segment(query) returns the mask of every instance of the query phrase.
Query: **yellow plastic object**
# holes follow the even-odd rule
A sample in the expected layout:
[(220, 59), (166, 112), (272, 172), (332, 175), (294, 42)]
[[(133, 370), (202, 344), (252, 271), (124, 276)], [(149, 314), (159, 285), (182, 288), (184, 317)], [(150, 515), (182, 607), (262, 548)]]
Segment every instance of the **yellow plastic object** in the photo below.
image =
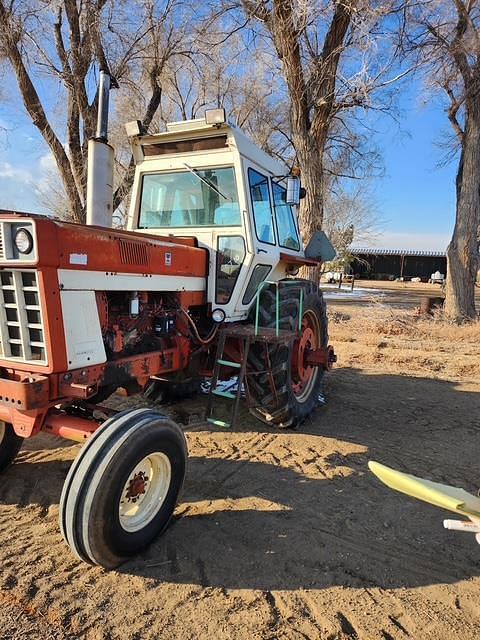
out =
[(480, 518), (480, 499), (462, 489), (423, 479), (392, 469), (382, 464), (370, 460), (368, 464), (370, 470), (385, 484), (391, 488), (444, 509), (475, 518)]

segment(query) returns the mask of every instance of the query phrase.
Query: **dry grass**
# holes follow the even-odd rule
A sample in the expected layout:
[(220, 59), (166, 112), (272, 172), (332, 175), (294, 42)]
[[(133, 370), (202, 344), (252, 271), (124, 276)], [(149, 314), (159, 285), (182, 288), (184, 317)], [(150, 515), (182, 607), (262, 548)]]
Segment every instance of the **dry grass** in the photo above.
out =
[(437, 378), (478, 380), (480, 376), (480, 321), (458, 326), (444, 320), (441, 315), (436, 315), (431, 318), (420, 317), (416, 312), (395, 309), (373, 302), (367, 306), (349, 308), (347, 313), (337, 310), (333, 304), (330, 308), (330, 339), (339, 357), (339, 366), (370, 367), (374, 366), (391, 372)]

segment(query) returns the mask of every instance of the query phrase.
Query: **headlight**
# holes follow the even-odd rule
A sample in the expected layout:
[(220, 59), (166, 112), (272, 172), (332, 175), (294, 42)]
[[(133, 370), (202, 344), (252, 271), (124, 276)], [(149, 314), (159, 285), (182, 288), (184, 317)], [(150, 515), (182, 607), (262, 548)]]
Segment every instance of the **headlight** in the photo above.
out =
[(217, 323), (222, 323), (225, 319), (226, 313), (221, 309), (216, 308), (212, 313), (212, 320)]
[(27, 254), (31, 252), (33, 247), (33, 240), (32, 236), (28, 230), (21, 228), (16, 231), (15, 235), (14, 240), (15, 245), (19, 253), (23, 254)]

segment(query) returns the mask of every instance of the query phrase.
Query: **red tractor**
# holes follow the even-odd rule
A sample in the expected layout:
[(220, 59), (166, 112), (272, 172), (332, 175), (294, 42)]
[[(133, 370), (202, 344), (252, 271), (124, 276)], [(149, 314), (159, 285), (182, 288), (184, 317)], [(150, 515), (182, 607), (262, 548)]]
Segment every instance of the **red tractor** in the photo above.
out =
[[(136, 166), (127, 231), (108, 228), (108, 188), (103, 188), (96, 171), (89, 192), (88, 225), (78, 225), (40, 216), (3, 211), (0, 216), (0, 472), (14, 460), (24, 440), (42, 431), (85, 443), (67, 476), (60, 502), (60, 524), (65, 540), (80, 559), (111, 569), (144, 547), (169, 524), (184, 478), (188, 448), (182, 431), (170, 418), (146, 408), (106, 414), (98, 405), (117, 389), (180, 398), (192, 393), (202, 377), (223, 378), (241, 374), (253, 414), (271, 425), (292, 426), (305, 418), (318, 404), (322, 375), (335, 358), (328, 344), (325, 304), (315, 283), (290, 277), (301, 266), (318, 264), (320, 249), (310, 246), (315, 257), (305, 256), (293, 204), (298, 201), (299, 179), (286, 174), (285, 168), (254, 146), (240, 131), (227, 124), (218, 109), (204, 119), (168, 125), (167, 132), (149, 137), (129, 125)], [(92, 165), (111, 151), (101, 135), (91, 146)], [(229, 423), (210, 417), (210, 421), (227, 427)]]

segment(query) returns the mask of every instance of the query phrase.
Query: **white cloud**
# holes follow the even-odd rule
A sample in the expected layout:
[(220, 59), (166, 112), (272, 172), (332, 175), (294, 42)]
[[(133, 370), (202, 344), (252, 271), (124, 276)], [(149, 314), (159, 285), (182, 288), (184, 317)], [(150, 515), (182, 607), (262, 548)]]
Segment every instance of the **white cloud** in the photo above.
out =
[(39, 162), (39, 166), (42, 171), (47, 171), (56, 170), (56, 164), (53, 156), (51, 152), (48, 152), (40, 157)]
[(48, 152), (41, 156), (38, 161), (38, 173), (33, 184), (35, 194), (41, 198), (49, 191), (49, 187), (58, 179), (58, 170), (53, 156), (51, 152)]
[(32, 181), (32, 175), (29, 171), (19, 167), (16, 167), (7, 162), (0, 162), (0, 178), (10, 178), (14, 180), (20, 180), (28, 183)]
[(30, 170), (6, 161), (0, 161), (0, 209), (37, 212), (41, 213), (45, 211), (45, 207), (40, 204), (37, 197), (46, 181), (45, 171), (39, 161), (36, 167)]

